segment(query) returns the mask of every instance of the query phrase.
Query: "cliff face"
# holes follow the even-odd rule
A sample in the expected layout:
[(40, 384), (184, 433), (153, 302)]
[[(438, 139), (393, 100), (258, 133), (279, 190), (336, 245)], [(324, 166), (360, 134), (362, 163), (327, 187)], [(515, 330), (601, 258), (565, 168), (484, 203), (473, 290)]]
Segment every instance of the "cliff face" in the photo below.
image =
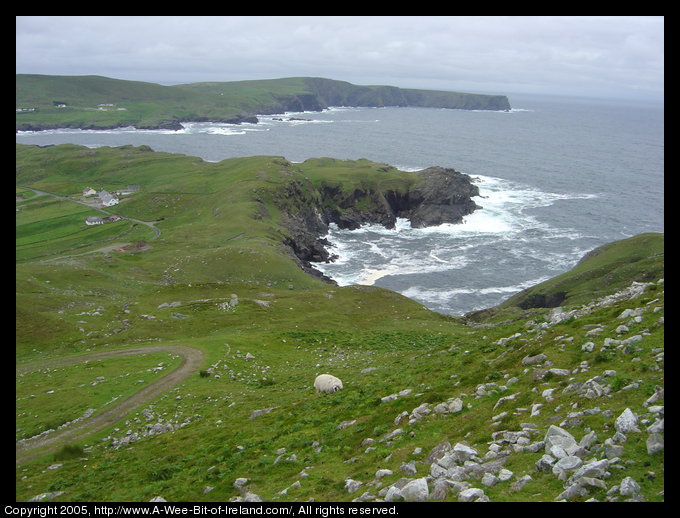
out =
[(291, 182), (284, 189), (279, 200), (283, 215), (283, 225), (289, 233), (282, 241), (297, 259), (301, 268), (316, 276), (322, 276), (310, 263), (334, 261), (334, 257), (327, 249), (330, 243), (322, 237), (328, 233), (328, 227), (331, 222), (343, 229), (354, 230), (365, 224), (379, 224), (393, 229), (397, 218), (408, 218), (413, 228), (419, 228), (447, 223), (457, 224), (462, 222), (464, 217), (480, 207), (471, 198), (479, 195), (478, 187), (471, 183), (470, 177), (450, 168), (432, 167), (413, 173), (417, 179), (411, 186), (403, 188), (382, 189), (357, 187), (349, 189), (336, 185), (326, 185), (310, 190), (310, 186), (300, 181)]
[(414, 89), (405, 89), (392, 86), (362, 86), (340, 81), (321, 78), (305, 78), (305, 83), (309, 91), (314, 94), (321, 106), (336, 106), (383, 107), (389, 106), (410, 107), (425, 107), (474, 110), (510, 110), (511, 106), (507, 97), (503, 95), (490, 95), (445, 91)]

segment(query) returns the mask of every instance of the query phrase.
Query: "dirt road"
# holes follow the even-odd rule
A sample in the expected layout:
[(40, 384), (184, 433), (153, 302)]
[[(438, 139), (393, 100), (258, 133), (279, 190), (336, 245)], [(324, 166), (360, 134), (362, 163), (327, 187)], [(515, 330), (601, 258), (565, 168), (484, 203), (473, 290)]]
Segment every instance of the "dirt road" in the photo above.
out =
[(29, 439), (16, 445), (16, 465), (24, 463), (38, 456), (54, 451), (66, 441), (73, 443), (90, 434), (112, 425), (135, 409), (181, 382), (198, 370), (202, 363), (204, 356), (201, 350), (189, 347), (167, 345), (169, 346), (154, 346), (98, 352), (86, 355), (48, 360), (44, 362), (33, 362), (29, 364), (17, 367), (17, 373), (41, 367), (53, 367), (107, 357), (148, 353), (165, 352), (179, 354), (183, 359), (179, 367), (145, 387), (128, 398), (101, 414), (85, 419), (65, 428), (35, 439)]

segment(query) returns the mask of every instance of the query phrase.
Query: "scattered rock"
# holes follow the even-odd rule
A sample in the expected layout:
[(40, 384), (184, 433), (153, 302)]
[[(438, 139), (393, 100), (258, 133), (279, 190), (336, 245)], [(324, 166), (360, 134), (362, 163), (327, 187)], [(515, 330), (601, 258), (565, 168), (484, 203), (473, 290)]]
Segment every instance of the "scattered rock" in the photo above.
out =
[(426, 478), (419, 478), (407, 483), (401, 490), (401, 495), (405, 502), (418, 502), (427, 500), (429, 496), (429, 490)]

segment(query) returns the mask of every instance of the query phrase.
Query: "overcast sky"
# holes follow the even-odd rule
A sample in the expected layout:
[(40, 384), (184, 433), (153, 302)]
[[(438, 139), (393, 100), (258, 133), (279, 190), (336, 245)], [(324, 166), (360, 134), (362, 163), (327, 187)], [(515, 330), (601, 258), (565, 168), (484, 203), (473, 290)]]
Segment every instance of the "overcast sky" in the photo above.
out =
[(165, 84), (304, 76), (326, 77), (363, 85), (378, 84), (403, 87), (504, 94), (527, 93), (662, 100), (664, 73), (664, 17), (227, 17), (16, 17), (16, 72), (64, 75), (95, 75)]

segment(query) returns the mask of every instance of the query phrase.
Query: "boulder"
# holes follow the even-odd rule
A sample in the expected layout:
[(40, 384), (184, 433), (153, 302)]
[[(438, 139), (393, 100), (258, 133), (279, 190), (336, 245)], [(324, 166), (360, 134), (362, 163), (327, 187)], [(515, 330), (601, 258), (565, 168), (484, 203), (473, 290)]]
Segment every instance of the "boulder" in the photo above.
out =
[(560, 458), (573, 455), (579, 450), (580, 446), (572, 435), (565, 430), (552, 424), (546, 433), (544, 440), (546, 453), (554, 456)]
[(637, 425), (637, 416), (629, 409), (631, 408), (626, 408), (622, 414), (616, 419), (615, 426), (616, 430), (621, 433), (626, 434), (633, 432), (640, 432), (640, 431)]
[(483, 490), (478, 488), (469, 488), (461, 491), (458, 495), (458, 501), (463, 502), (467, 502), (478, 501), (486, 496)]
[(622, 496), (634, 496), (640, 492), (640, 486), (632, 477), (628, 476), (623, 479), (620, 484), (619, 491)]
[(427, 500), (429, 496), (429, 490), (426, 478), (419, 478), (407, 483), (401, 490), (401, 495), (406, 502), (418, 502)]

